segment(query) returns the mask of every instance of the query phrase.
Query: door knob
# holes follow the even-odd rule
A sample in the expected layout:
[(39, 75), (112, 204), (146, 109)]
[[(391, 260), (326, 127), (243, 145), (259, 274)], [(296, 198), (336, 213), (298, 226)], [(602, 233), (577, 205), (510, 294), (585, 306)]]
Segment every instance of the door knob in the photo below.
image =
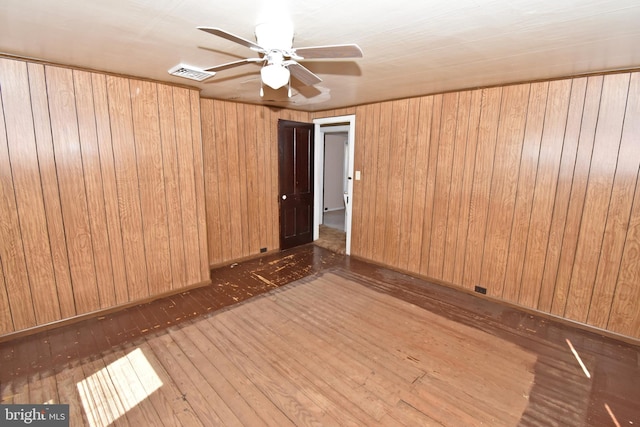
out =
[(286, 195), (282, 195), (282, 200), (286, 200), (287, 198), (287, 196)]

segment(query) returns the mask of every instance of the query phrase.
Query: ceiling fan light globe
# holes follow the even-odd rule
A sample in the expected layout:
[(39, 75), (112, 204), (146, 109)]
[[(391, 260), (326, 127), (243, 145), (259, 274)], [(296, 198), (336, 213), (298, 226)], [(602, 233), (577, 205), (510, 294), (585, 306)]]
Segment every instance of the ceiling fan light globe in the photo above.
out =
[(276, 90), (284, 86), (288, 83), (290, 78), (290, 74), (289, 70), (285, 67), (281, 65), (273, 64), (264, 66), (261, 70), (261, 76), (263, 83), (272, 88)]

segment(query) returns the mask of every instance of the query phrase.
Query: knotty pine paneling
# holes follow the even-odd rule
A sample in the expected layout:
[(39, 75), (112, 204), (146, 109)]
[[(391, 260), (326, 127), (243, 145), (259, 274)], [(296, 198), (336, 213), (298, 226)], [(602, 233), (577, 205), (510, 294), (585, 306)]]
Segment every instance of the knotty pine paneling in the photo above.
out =
[(354, 223), (351, 254), (469, 290), (482, 285), (492, 297), (640, 339), (640, 316), (635, 306), (640, 295), (640, 196), (638, 175), (640, 161), (640, 73), (617, 73), (451, 93), (356, 107), (357, 122), (355, 170), (362, 170), (362, 180), (354, 182)]
[(0, 273), (0, 335), (103, 309), (152, 297), (157, 294), (208, 280), (204, 209), (204, 186), (200, 134), (199, 98), (196, 91), (125, 78), (11, 59), (0, 59)]
[(279, 119), (303, 122), (310, 122), (310, 113), (208, 99), (200, 99), (200, 107), (202, 130), (202, 150), (205, 180), (204, 185), (208, 250), (208, 263), (214, 265), (258, 254), (262, 248), (275, 251), (279, 247), (277, 125)]

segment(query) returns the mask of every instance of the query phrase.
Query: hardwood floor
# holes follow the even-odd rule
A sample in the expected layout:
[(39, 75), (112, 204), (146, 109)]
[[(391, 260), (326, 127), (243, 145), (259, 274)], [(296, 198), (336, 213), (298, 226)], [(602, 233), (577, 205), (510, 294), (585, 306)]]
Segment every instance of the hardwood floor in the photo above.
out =
[(212, 271), (213, 285), (35, 335), (0, 343), (0, 395), (3, 403), (69, 403), (71, 425), (148, 425), (185, 426), (210, 425), (281, 426), (302, 425), (593, 426), (640, 425), (640, 347), (589, 332), (343, 256), (310, 245)]

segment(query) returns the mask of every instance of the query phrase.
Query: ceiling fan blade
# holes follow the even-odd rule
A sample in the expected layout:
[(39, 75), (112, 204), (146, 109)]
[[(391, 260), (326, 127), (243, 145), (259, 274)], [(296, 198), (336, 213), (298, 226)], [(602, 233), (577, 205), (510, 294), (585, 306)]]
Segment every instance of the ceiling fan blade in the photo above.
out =
[(355, 44), (345, 44), (343, 45), (332, 45), (324, 46), (306, 47), (293, 49), (294, 54), (304, 59), (337, 58), (359, 58), (363, 57), (363, 53), (360, 47)]
[(250, 63), (264, 62), (264, 59), (260, 58), (248, 58), (223, 64), (219, 65), (209, 68), (205, 69), (205, 71), (210, 72), (216, 72), (243, 65)]
[(253, 42), (228, 32), (219, 28), (213, 27), (197, 27), (198, 29), (203, 31), (223, 38), (228, 40), (239, 44), (258, 52), (267, 52), (264, 48)]
[(316, 84), (322, 81), (320, 78), (305, 67), (294, 61), (288, 61), (284, 64), (287, 65), (290, 72), (293, 76), (304, 84), (308, 86)]

